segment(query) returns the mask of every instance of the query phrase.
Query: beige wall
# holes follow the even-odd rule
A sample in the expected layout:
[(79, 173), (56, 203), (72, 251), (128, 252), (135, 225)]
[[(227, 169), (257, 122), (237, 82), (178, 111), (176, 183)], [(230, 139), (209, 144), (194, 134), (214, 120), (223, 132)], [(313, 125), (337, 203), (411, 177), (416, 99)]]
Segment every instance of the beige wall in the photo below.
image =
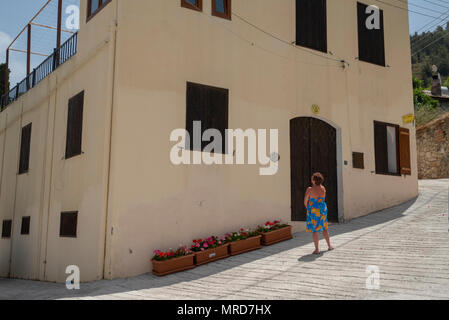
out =
[[(84, 19), (79, 33), (77, 54), (0, 114), (0, 143), (2, 147), (1, 159), (0, 219), (14, 218), (12, 239), (0, 239), (1, 260), (0, 267), (0, 276), (63, 282), (66, 278), (65, 270), (68, 265), (76, 265), (80, 267), (82, 281), (89, 281), (103, 278), (105, 246), (107, 183), (109, 155), (110, 119), (109, 111), (112, 89), (111, 58), (111, 42), (110, 23), (115, 12), (107, 8), (86, 26)], [(83, 90), (85, 91), (83, 122), (82, 155), (65, 160), (68, 100)], [(27, 174), (17, 175), (21, 128), (31, 122), (32, 126), (30, 169)], [(59, 237), (60, 215), (64, 211), (78, 211), (77, 239)], [(21, 216), (31, 216), (30, 235), (20, 235)], [(85, 0), (81, 9), (85, 13)], [(7, 262), (11, 256), (11, 265)]]
[[(340, 164), (348, 160), (348, 166), (342, 165), (342, 194), (345, 221), (350, 219), (403, 202), (417, 195), (416, 159), (413, 127), (412, 132), (412, 177), (398, 177), (375, 175), (373, 120), (402, 124), (402, 116), (413, 111), (407, 12), (378, 3), (385, 13), (386, 59), (389, 67), (381, 67), (358, 61), (356, 0), (328, 1), (328, 47), (335, 55), (308, 52), (285, 44), (255, 29), (234, 16), (232, 22), (211, 16), (211, 1), (203, 1), (203, 13), (181, 8), (178, 1), (136, 0), (131, 4), (118, 2), (117, 65), (117, 88), (114, 112), (109, 212), (114, 230), (111, 240), (111, 253), (106, 257), (113, 278), (149, 272), (151, 253), (156, 248), (164, 249), (188, 243), (194, 238), (231, 231), (243, 226), (254, 226), (268, 219), (290, 220), (290, 169), (289, 120), (298, 116), (312, 116), (311, 105), (316, 103), (322, 108), (319, 117), (340, 128), (342, 142)], [(229, 128), (279, 128), (280, 171), (276, 176), (264, 177), (258, 175), (258, 166), (173, 166), (168, 159), (172, 143), (168, 142), (172, 129), (185, 128), (186, 108), (185, 96), (187, 80), (230, 89)], [(293, 41), (295, 36), (294, 1), (288, 0), (233, 0), (233, 12), (285, 41)], [(365, 152), (365, 171), (352, 169), (352, 151)], [(344, 70), (338, 63), (321, 57), (343, 58), (351, 65)], [(303, 223), (294, 223), (295, 230), (303, 230)]]
[[(210, 16), (211, 1), (203, 0), (203, 14), (180, 7), (180, 0), (139, 0), (127, 1), (114, 0), (86, 24), (85, 17), (86, 1), (82, 1), (78, 54), (0, 114), (0, 147), (4, 145), (1, 161), (0, 218), (15, 216), (13, 240), (0, 239), (1, 257), (12, 257), (11, 276), (64, 282), (66, 265), (80, 265), (82, 281), (130, 276), (150, 272), (152, 251), (190, 243), (191, 239), (235, 230), (243, 226), (252, 227), (269, 219), (279, 219), (290, 222), (290, 153), (289, 120), (299, 116), (313, 116), (310, 105), (318, 104), (322, 110), (318, 117), (336, 127), (339, 135), (340, 214), (347, 220), (403, 202), (417, 195), (416, 145), (412, 127), (412, 177), (375, 176), (373, 120), (401, 124), (403, 115), (413, 112), (407, 12), (378, 3), (384, 9), (386, 60), (389, 67), (381, 67), (358, 61), (356, 0), (328, 1), (328, 48), (334, 55), (293, 47), (264, 34), (235, 17), (230, 21)], [(169, 157), (173, 144), (169, 140), (171, 130), (185, 127), (187, 80), (230, 89), (229, 128), (279, 129), (280, 170), (275, 176), (259, 176), (259, 166), (173, 166)], [(295, 39), (294, 0), (233, 0), (233, 12), (289, 43)], [(68, 98), (85, 89), (83, 140), (83, 155), (64, 161)], [(17, 169), (20, 127), (33, 121), (30, 174), (17, 177)], [(59, 239), (59, 213), (67, 210), (79, 210), (78, 239)], [(32, 235), (24, 239), (17, 235), (22, 215), (31, 215)], [(352, 151), (365, 152), (365, 170), (352, 169)], [(0, 276), (8, 275), (9, 263), (3, 258), (0, 263)], [(340, 63), (322, 57), (345, 59), (350, 65), (343, 70)], [(303, 230), (304, 224), (294, 222), (294, 230)]]

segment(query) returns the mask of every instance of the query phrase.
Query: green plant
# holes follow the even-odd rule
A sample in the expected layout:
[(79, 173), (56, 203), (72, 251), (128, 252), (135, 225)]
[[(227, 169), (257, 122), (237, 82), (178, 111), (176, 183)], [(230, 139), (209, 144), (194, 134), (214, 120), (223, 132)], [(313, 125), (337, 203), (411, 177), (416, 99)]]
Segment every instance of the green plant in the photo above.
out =
[(413, 77), (413, 82), (414, 104), (416, 109), (424, 107), (431, 108), (435, 108), (439, 106), (439, 102), (424, 93), (423, 85), (423, 81)]
[(286, 224), (283, 224), (279, 221), (275, 220), (274, 222), (267, 221), (264, 226), (259, 226), (257, 230), (260, 233), (264, 233), (273, 231), (284, 228), (290, 226)]

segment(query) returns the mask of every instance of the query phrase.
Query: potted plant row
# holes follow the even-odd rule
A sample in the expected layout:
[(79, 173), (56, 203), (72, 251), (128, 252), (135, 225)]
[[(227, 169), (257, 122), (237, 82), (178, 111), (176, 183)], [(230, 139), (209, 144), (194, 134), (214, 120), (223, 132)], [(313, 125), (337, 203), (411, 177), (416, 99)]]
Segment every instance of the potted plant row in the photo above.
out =
[(260, 226), (257, 230), (262, 237), (262, 244), (267, 246), (284, 241), (292, 239), (292, 226), (287, 224), (283, 224), (279, 221), (275, 221), (273, 222), (267, 221), (264, 226)]
[(153, 266), (153, 273), (159, 276), (162, 276), (177, 272), (186, 270), (231, 256), (233, 256), (261, 248), (261, 245), (270, 245), (287, 240), (292, 239), (292, 229), (290, 225), (282, 224), (278, 221), (271, 222), (267, 221), (264, 226), (260, 226), (255, 230), (244, 229), (242, 228), (237, 232), (227, 234), (221, 237), (212, 236), (206, 239), (193, 240), (190, 250), (187, 246), (181, 247), (175, 251), (171, 249), (166, 252), (158, 250), (154, 251), (154, 255), (152, 260)]

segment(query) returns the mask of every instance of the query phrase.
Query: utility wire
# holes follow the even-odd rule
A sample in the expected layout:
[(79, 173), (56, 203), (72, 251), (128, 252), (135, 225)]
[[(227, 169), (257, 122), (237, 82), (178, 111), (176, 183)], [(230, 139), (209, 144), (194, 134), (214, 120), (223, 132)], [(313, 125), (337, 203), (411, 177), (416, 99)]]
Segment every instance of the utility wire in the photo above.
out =
[(415, 55), (421, 52), (425, 49), (429, 47), (437, 42), (442, 39), (448, 36), (449, 36), (449, 32), (447, 33), (434, 41), (430, 43), (424, 47), (419, 50), (414, 52), (412, 55), (412, 56), (416, 56)]
[(298, 46), (294, 44), (296, 42), (290, 42), (282, 39), (257, 26), (241, 16), (234, 12), (232, 12), (232, 15), (249, 25), (263, 33), (277, 40), (295, 48), (306, 52), (313, 55), (326, 59), (342, 63), (343, 62), (347, 64), (348, 63), (343, 60), (345, 59), (333, 58), (316, 53), (300, 46)]

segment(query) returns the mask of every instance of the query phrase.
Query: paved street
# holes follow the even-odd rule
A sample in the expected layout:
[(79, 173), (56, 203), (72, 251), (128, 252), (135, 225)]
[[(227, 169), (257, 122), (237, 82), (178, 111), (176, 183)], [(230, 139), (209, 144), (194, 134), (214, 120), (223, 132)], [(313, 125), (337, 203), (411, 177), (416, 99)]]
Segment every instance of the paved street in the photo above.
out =
[[(128, 279), (81, 284), (81, 290), (75, 292), (66, 290), (64, 284), (57, 284), (5, 279), (0, 279), (0, 299), (328, 299), (449, 299), (449, 257), (448, 194), (449, 180), (426, 181), (420, 181), (420, 194), (418, 198), (400, 206), (357, 219), (345, 224), (330, 226), (330, 232), (336, 250), (312, 257), (313, 245), (310, 234), (297, 233), (292, 240), (256, 251), (217, 262), (185, 272), (161, 278), (156, 277), (150, 274)], [(370, 265), (378, 266), (380, 271), (380, 289), (368, 290), (366, 286), (366, 268)], [(323, 239), (321, 249), (327, 249)]]

